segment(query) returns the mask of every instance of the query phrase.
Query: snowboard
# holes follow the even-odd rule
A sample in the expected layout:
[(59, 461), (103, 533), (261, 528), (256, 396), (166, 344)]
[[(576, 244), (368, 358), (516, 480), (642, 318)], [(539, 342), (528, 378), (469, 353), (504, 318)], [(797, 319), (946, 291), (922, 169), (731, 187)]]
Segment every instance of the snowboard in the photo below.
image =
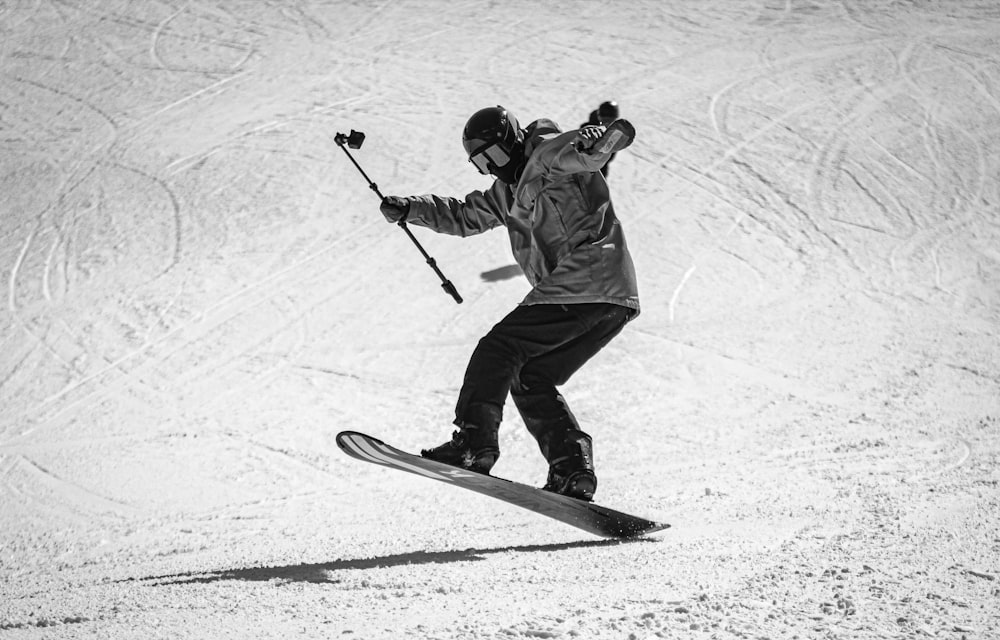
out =
[(337, 444), (346, 454), (360, 460), (404, 471), (483, 494), (543, 515), (601, 537), (612, 538), (634, 538), (669, 528), (669, 524), (659, 523), (575, 498), (565, 496), (520, 483), (455, 467), (405, 452), (368, 435), (353, 431), (343, 431), (336, 436)]

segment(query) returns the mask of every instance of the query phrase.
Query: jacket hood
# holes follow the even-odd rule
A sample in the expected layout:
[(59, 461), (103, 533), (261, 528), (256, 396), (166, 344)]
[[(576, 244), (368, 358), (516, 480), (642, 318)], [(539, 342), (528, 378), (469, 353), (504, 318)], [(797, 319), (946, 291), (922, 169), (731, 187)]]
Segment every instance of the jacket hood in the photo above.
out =
[(541, 141), (542, 142), (545, 136), (549, 135), (562, 133), (560, 127), (552, 120), (543, 118), (534, 121), (527, 125), (525, 129), (525, 155), (529, 156)]

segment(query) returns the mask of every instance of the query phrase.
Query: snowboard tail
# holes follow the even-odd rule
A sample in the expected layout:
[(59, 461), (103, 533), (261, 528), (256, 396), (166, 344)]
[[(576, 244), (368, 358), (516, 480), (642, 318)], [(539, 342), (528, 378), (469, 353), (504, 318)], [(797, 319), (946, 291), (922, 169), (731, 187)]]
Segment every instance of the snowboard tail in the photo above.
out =
[(337, 445), (348, 455), (363, 461), (404, 471), (480, 493), (529, 510), (599, 536), (610, 538), (633, 538), (669, 528), (668, 524), (659, 523), (571, 497), (565, 496), (520, 483), (455, 467), (405, 452), (368, 435), (352, 431), (343, 431), (336, 436)]

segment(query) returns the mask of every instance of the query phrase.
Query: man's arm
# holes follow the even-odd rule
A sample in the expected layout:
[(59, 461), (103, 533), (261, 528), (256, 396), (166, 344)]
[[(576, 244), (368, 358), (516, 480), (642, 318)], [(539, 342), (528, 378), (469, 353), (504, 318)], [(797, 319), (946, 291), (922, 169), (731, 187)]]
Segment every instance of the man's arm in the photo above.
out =
[(429, 228), (441, 233), (463, 237), (480, 233), (504, 224), (505, 216), (510, 207), (511, 196), (507, 187), (498, 181), (488, 190), (471, 192), (462, 199), (438, 196), (433, 194), (407, 197), (409, 207), (406, 222)]
[(548, 140), (539, 148), (542, 163), (553, 175), (565, 175), (574, 173), (598, 171), (610, 158), (615, 153), (629, 146), (634, 139), (635, 130), (627, 120), (617, 120), (606, 128), (599, 126), (589, 126), (573, 131), (566, 132)]

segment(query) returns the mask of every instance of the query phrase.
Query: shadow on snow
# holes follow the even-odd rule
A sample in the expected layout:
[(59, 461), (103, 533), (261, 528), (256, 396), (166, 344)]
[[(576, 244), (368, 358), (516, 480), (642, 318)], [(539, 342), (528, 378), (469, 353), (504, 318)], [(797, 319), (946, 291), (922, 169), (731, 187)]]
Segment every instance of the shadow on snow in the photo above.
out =
[(571, 549), (608, 547), (639, 542), (656, 542), (651, 538), (638, 538), (629, 540), (602, 540), (540, 545), (528, 545), (481, 549), (471, 549), (432, 552), (420, 551), (370, 558), (337, 560), (329, 562), (267, 567), (256, 567), (204, 572), (195, 572), (139, 578), (130, 578), (119, 582), (150, 582), (159, 585), (207, 583), (233, 580), (252, 581), (267, 581), (276, 580), (289, 582), (335, 583), (341, 581), (331, 574), (339, 571), (372, 569), (411, 565), (482, 561), (487, 555), (508, 552), (526, 553), (539, 552), (553, 552)]

